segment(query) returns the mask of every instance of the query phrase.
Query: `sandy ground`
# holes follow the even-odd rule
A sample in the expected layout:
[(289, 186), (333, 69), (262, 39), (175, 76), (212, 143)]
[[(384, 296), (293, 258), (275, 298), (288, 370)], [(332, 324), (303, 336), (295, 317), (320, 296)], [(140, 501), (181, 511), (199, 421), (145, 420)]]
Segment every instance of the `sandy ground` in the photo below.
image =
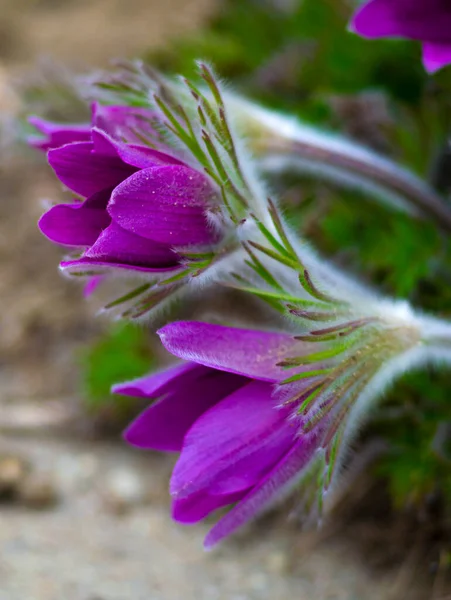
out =
[(355, 551), (338, 536), (333, 536), (318, 545), (308, 536), (303, 536), (280, 515), (268, 518), (212, 553), (204, 553), (201, 543), (209, 525), (184, 528), (172, 522), (168, 513), (166, 490), (171, 461), (161, 456), (136, 453), (114, 444), (38, 439), (28, 439), (26, 450), (22, 440), (11, 441), (3, 439), (0, 448), (32, 456), (42, 477), (50, 472), (60, 495), (58, 505), (42, 513), (18, 506), (2, 510), (0, 529), (0, 600), (187, 600), (260, 600), (264, 599), (329, 600), (379, 600), (387, 597), (392, 577), (378, 579), (369, 573)]
[[(133, 452), (120, 443), (91, 442), (84, 439), (68, 438), (63, 425), (79, 412), (78, 381), (74, 357), (77, 349), (97, 335), (105, 324), (94, 316), (94, 307), (82, 300), (80, 287), (59, 277), (56, 266), (61, 252), (39, 235), (35, 223), (41, 211), (40, 199), (59, 197), (61, 190), (43, 163), (16, 156), (2, 162), (0, 180), (0, 485), (3, 459), (10, 457), (31, 469), (18, 474), (16, 494), (0, 505), (0, 600), (286, 600), (375, 600), (430, 599), (417, 588), (402, 586), (403, 594), (395, 592), (400, 573), (372, 571), (350, 535), (339, 531), (318, 537), (300, 533), (298, 527), (280, 514), (266, 518), (213, 553), (203, 553), (202, 540), (209, 525), (184, 528), (170, 521), (167, 491), (171, 460), (160, 456)], [(198, 27), (216, 5), (212, 0), (7, 0), (0, 0), (0, 107), (13, 111), (17, 101), (4, 84), (10, 74), (23, 73), (41, 55), (50, 55), (71, 65), (89, 64), (102, 65), (115, 56), (129, 55)]]
[(0, 58), (12, 65), (30, 65), (39, 56), (55, 57), (69, 65), (101, 65), (115, 58), (131, 57), (146, 48), (161, 46), (171, 37), (175, 37), (193, 30), (201, 24), (217, 3), (212, 0), (0, 0)]

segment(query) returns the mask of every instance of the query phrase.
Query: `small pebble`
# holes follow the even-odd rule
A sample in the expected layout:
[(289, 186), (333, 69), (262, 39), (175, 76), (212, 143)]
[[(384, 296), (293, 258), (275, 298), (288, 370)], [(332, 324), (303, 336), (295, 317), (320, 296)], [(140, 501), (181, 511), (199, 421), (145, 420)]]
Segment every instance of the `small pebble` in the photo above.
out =
[(10, 455), (0, 455), (0, 496), (14, 496), (26, 477), (29, 470), (29, 465), (27, 461), (21, 457)]
[(54, 507), (58, 503), (59, 495), (55, 485), (51, 477), (41, 474), (32, 474), (23, 481), (18, 491), (18, 496), (21, 503), (26, 507), (34, 509), (41, 510)]
[(270, 553), (266, 560), (267, 562), (267, 571), (274, 575), (281, 575), (285, 574), (288, 570), (289, 566), (287, 558), (287, 555), (281, 552)]
[(146, 492), (145, 487), (141, 478), (136, 472), (130, 469), (121, 468), (110, 472), (105, 482), (104, 495), (106, 505), (109, 510), (116, 514), (123, 514), (129, 511), (133, 507), (145, 503), (146, 497)]

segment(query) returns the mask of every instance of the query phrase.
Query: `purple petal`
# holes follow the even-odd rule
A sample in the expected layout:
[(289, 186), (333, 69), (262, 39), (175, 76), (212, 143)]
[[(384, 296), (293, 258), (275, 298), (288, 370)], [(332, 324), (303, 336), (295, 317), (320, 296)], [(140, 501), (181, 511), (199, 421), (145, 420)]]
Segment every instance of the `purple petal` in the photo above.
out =
[(107, 260), (99, 260), (83, 256), (77, 259), (65, 260), (60, 263), (60, 267), (62, 271), (81, 276), (106, 275), (117, 269), (119, 271), (130, 271), (136, 274), (165, 273), (174, 271), (178, 269), (179, 265), (163, 267), (146, 267), (138, 265), (111, 261)]
[(188, 167), (187, 166), (162, 166), (144, 169), (131, 176), (114, 190), (108, 210), (113, 219), (124, 229), (152, 240), (174, 246), (180, 246), (211, 243), (218, 238), (217, 232), (209, 225), (205, 215), (206, 210), (215, 193), (207, 178), (200, 173)]
[(449, 64), (451, 64), (451, 33), (449, 43), (423, 43), (423, 63), (427, 72), (432, 73)]
[(215, 495), (229, 495), (248, 489), (257, 483), (278, 461), (288, 450), (293, 443), (296, 432), (294, 424), (287, 420), (291, 411), (287, 409), (281, 410), (275, 408), (272, 392), (272, 385), (266, 382), (252, 381), (235, 391), (198, 418), (186, 435), (180, 457), (173, 471), (170, 488), (172, 495), (185, 498), (194, 493), (202, 492)]
[(319, 443), (320, 430), (315, 430), (298, 440), (267, 476), (257, 485), (211, 529), (205, 540), (204, 545), (206, 549), (210, 549), (219, 542), (265, 510), (285, 491), (286, 487), (293, 483), (303, 474), (303, 470), (313, 458), (318, 447)]
[(156, 373), (153, 373), (134, 380), (119, 384), (114, 385), (111, 390), (114, 393), (136, 397), (154, 399), (170, 391), (172, 387), (181, 381), (186, 383), (192, 379), (196, 379), (209, 371), (207, 369), (194, 363), (183, 362)]
[(124, 163), (141, 169), (161, 165), (173, 164), (182, 165), (183, 163), (177, 159), (167, 154), (146, 146), (134, 145), (124, 143), (114, 139), (101, 130), (94, 128), (92, 131), (92, 137), (95, 150), (101, 154), (119, 157)]
[(92, 259), (96, 261), (135, 265), (144, 267), (163, 268), (174, 266), (178, 264), (178, 256), (171, 250), (167, 247), (129, 232), (123, 229), (116, 223), (112, 222), (107, 228), (103, 230), (93, 245), (84, 253), (84, 258)]
[(397, 0), (372, 0), (359, 8), (354, 15), (350, 25), (351, 30), (364, 37), (373, 38), (396, 35), (399, 35), (399, 25), (395, 5)]
[(228, 394), (236, 390), (247, 381), (242, 377), (217, 372), (191, 363), (187, 363), (158, 374), (145, 377), (140, 380), (112, 388), (115, 393), (128, 394), (135, 396), (154, 398), (165, 396), (148, 408), (129, 426), (124, 435), (128, 443), (143, 448), (167, 451), (180, 451), (186, 433), (198, 417)]
[(71, 246), (89, 246), (95, 243), (102, 231), (109, 226), (111, 219), (105, 209), (110, 196), (110, 190), (104, 190), (88, 198), (84, 203), (70, 204), (60, 204), (53, 207), (40, 218), (39, 227), (43, 234), (55, 243)]
[(234, 328), (224, 326), (198, 322), (186, 322), (180, 321), (168, 325), (159, 330), (158, 333), (165, 348), (174, 355), (185, 360), (197, 362), (206, 366), (239, 374), (264, 381), (276, 382), (287, 377), (287, 372), (275, 365), (288, 355), (297, 354), (302, 354), (302, 349), (309, 346), (297, 341), (287, 334)]
[(92, 277), (91, 277), (84, 287), (83, 292), (84, 297), (86, 298), (92, 295), (105, 279), (105, 275), (97, 275)]
[(235, 503), (243, 497), (244, 493), (240, 492), (234, 494), (224, 495), (214, 495), (202, 492), (203, 493), (194, 494), (186, 498), (177, 499), (173, 500), (172, 507), (172, 518), (176, 521), (188, 525), (197, 523), (216, 510), (222, 507)]
[(451, 41), (451, 7), (448, 0), (371, 0), (357, 10), (351, 24), (351, 29), (362, 36), (370, 38), (397, 36), (427, 41), (444, 42)]
[(30, 124), (34, 126), (44, 137), (34, 135), (28, 137), (27, 141), (32, 146), (43, 151), (58, 147), (72, 142), (85, 141), (90, 141), (91, 137), (91, 128), (89, 124), (63, 124), (55, 123), (40, 118), (36, 116), (31, 116), (28, 120)]
[(92, 106), (92, 120), (93, 126), (104, 131), (110, 136), (118, 140), (126, 140), (127, 143), (141, 144), (142, 142), (135, 132), (137, 132), (147, 138), (152, 139), (156, 133), (149, 121), (156, 117), (156, 114), (145, 108), (116, 105), (102, 105), (96, 102)]
[(86, 198), (106, 188), (113, 188), (135, 172), (135, 168), (125, 164), (119, 157), (101, 155), (93, 152), (93, 144), (89, 142), (76, 142), (49, 151), (48, 156), (49, 163), (62, 183), (75, 192)]

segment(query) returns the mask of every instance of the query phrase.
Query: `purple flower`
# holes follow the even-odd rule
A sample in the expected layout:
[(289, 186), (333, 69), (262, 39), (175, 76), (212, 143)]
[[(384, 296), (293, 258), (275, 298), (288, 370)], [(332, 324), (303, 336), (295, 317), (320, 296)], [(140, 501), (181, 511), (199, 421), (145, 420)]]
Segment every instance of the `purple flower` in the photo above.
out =
[(351, 27), (357, 34), (370, 38), (387, 37), (403, 37), (418, 40), (423, 43), (423, 61), (428, 72), (433, 72), (450, 63), (451, 63), (451, 3), (447, 0), (371, 0), (358, 9), (352, 20)]
[[(139, 135), (144, 139), (152, 134), (150, 122), (152, 115), (149, 111), (127, 107), (94, 105), (92, 123), (89, 131), (83, 125), (78, 128), (53, 125), (35, 118), (34, 123), (46, 137), (40, 144), (40, 148), (49, 148), (48, 160), (61, 182), (84, 200), (56, 205), (43, 215), (39, 223), (41, 231), (53, 242), (78, 249), (78, 256), (61, 264), (64, 269), (88, 271), (90, 267), (113, 267), (142, 272), (168, 271), (179, 267), (182, 258), (176, 249), (209, 248), (220, 239), (218, 229), (212, 226), (207, 214), (216, 199), (216, 190), (207, 176), (171, 154), (139, 142)], [(55, 147), (61, 141), (64, 145)]]
[[(113, 391), (121, 394), (160, 400), (145, 410), (127, 429), (124, 436), (129, 443), (140, 448), (181, 453), (171, 478), (170, 489), (173, 500), (172, 514), (175, 520), (188, 524), (197, 522), (219, 508), (237, 503), (212, 529), (205, 540), (206, 547), (212, 546), (251, 519), (280, 496), (284, 489), (298, 477), (300, 472), (313, 456), (323, 430), (321, 426), (306, 435), (299, 436), (298, 423), (292, 417), (296, 405), (281, 406), (274, 384), (284, 379), (287, 374), (276, 364), (290, 353), (303, 354), (310, 346), (285, 334), (240, 329), (194, 322), (179, 322), (168, 325), (158, 332), (164, 345), (172, 354), (188, 361), (162, 372), (114, 387)], [(297, 383), (297, 393), (300, 402), (303, 389), (312, 385), (312, 377)]]

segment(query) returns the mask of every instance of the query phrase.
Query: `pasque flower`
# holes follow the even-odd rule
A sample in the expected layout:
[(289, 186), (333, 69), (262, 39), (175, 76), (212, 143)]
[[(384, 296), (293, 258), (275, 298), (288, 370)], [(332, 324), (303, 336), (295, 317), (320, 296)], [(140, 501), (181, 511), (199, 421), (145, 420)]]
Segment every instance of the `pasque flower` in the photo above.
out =
[(425, 68), (432, 73), (451, 62), (451, 5), (449, 0), (371, 0), (358, 9), (352, 20), (351, 27), (358, 34), (368, 38), (389, 37), (403, 37), (421, 41), (423, 45), (423, 57)]
[[(329, 314), (342, 322), (333, 326), (317, 326), (306, 334), (291, 336), (287, 334), (234, 328), (197, 322), (178, 322), (167, 325), (158, 332), (166, 350), (186, 362), (162, 372), (113, 387), (115, 393), (159, 400), (143, 412), (126, 430), (125, 439), (131, 444), (140, 448), (181, 453), (171, 477), (170, 491), (173, 498), (172, 514), (175, 520), (188, 524), (197, 522), (219, 508), (234, 505), (209, 532), (205, 541), (206, 548), (214, 545), (269, 507), (295, 487), (301, 492), (305, 511), (311, 517), (321, 520), (325, 500), (336, 488), (347, 448), (373, 399), (407, 366), (424, 362), (426, 355), (418, 325), (406, 308), (400, 305), (380, 304), (373, 315), (350, 320), (344, 302)], [(306, 312), (300, 299), (300, 309), (291, 312), (301, 319), (324, 320), (326, 313)], [(374, 308), (369, 301), (366, 308), (370, 313)]]
[[(106, 304), (105, 309), (117, 311), (125, 318), (139, 319), (186, 290), (216, 282), (240, 253), (239, 229), (246, 220), (253, 194), (250, 188), (260, 184), (249, 158), (236, 137), (217, 81), (209, 68), (201, 63), (199, 69), (208, 89), (207, 97), (187, 80), (182, 88), (173, 86), (141, 65), (131, 65), (107, 81), (96, 79), (93, 108), (91, 126), (57, 125), (38, 119), (32, 121), (44, 137), (30, 140), (33, 145), (48, 150), (48, 159), (60, 181), (78, 196), (72, 203), (56, 205), (43, 215), (39, 224), (42, 231), (53, 242), (76, 249), (61, 265), (65, 272), (97, 282), (112, 272), (128, 275), (124, 293)], [(258, 205), (251, 210), (259, 213)]]
[[(160, 400), (145, 410), (127, 429), (125, 437), (130, 444), (145, 449), (180, 452), (180, 456), (172, 474), (170, 489), (173, 499), (172, 513), (175, 520), (187, 524), (199, 521), (218, 508), (237, 503), (212, 529), (206, 539), (206, 546), (210, 547), (252, 518), (279, 496), (289, 483), (294, 481), (315, 452), (322, 428), (304, 436), (298, 437), (298, 423), (292, 417), (295, 405), (281, 406), (273, 385), (285, 378), (284, 370), (276, 365), (290, 353), (307, 352), (310, 345), (296, 340), (287, 334), (240, 329), (194, 322), (178, 322), (166, 326), (158, 332), (164, 345), (173, 354), (188, 361), (162, 372), (114, 387), (112, 391), (122, 394)], [(312, 385), (312, 378), (297, 383), (297, 392)]]
[(80, 256), (62, 263), (62, 268), (69, 269), (114, 267), (141, 272), (155, 272), (176, 269), (182, 260), (176, 249), (206, 248), (218, 240), (220, 235), (207, 216), (208, 210), (213, 207), (217, 192), (209, 177), (174, 155), (139, 142), (138, 136), (144, 137), (151, 129), (149, 111), (127, 107), (94, 105), (92, 127), (57, 126), (35, 119), (34, 123), (46, 137), (40, 143), (40, 148), (49, 148), (48, 160), (61, 182), (79, 197), (71, 203), (56, 205), (43, 215), (39, 223), (42, 232), (53, 242), (79, 249)]

